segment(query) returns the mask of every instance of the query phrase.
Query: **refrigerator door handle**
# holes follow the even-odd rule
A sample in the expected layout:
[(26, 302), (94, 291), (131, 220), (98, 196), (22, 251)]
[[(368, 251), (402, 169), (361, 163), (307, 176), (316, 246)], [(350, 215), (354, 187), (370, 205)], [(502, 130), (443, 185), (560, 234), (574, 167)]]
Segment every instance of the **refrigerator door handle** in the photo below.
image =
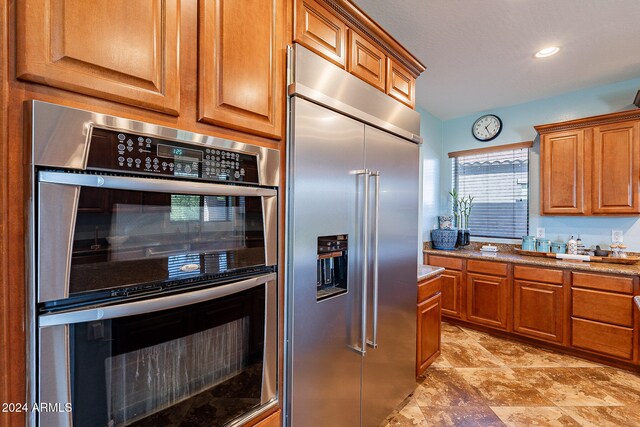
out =
[(363, 235), (362, 268), (362, 283), (361, 288), (362, 294), (361, 317), (361, 335), (359, 344), (351, 347), (362, 356), (366, 356), (367, 336), (367, 289), (368, 279), (369, 259), (368, 255), (369, 235), (368, 236), (369, 227), (368, 223), (369, 217), (369, 197), (370, 187), (369, 178), (371, 175), (371, 171), (367, 169), (352, 171), (352, 173), (358, 176), (364, 176), (364, 193), (362, 235)]
[(372, 237), (373, 241), (372, 248), (373, 246), (373, 293), (372, 297), (373, 301), (373, 315), (372, 336), (372, 340), (367, 342), (368, 346), (374, 349), (378, 348), (377, 338), (378, 320), (378, 313), (379, 265), (378, 261), (379, 231), (379, 207), (380, 185), (380, 171), (370, 172), (370, 176), (374, 178), (374, 220)]

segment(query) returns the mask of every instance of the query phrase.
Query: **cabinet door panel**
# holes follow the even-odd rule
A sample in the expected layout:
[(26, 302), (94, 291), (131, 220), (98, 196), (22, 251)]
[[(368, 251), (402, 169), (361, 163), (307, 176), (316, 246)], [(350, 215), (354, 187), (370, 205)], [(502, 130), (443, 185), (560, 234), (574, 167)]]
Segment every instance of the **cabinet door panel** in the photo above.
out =
[(307, 47), (340, 67), (344, 69), (346, 65), (346, 24), (329, 12), (323, 7), (313, 0), (305, 0), (296, 2), (295, 41)]
[(633, 327), (633, 295), (623, 295), (607, 292), (576, 288), (572, 288), (572, 314), (576, 317), (629, 327)]
[(640, 205), (638, 198), (638, 186), (640, 178), (640, 122), (631, 121), (602, 126), (594, 128), (593, 142), (592, 209), (593, 214), (609, 214), (640, 213)]
[(17, 51), (22, 53), (17, 57), (17, 74), (19, 78), (110, 100), (178, 115), (180, 86), (178, 55), (179, 25), (180, 15), (177, 0), (157, 0), (141, 1), (119, 0), (27, 0), (18, 3)]
[(383, 52), (372, 43), (354, 31), (349, 29), (350, 53), (348, 60), (348, 71), (373, 86), (383, 91), (385, 90), (386, 76), (386, 58)]
[(450, 270), (446, 270), (441, 274), (442, 294), (442, 314), (448, 316), (458, 318), (462, 318), (462, 272)]
[(205, 122), (280, 140), (282, 133), (282, 119), (284, 103), (284, 49), (282, 45), (283, 33), (282, 29), (284, 0), (251, 0), (235, 1), (214, 0), (199, 2), (199, 120)]
[(514, 285), (514, 329), (517, 333), (554, 342), (562, 343), (563, 334), (563, 286), (515, 280)]
[(572, 318), (572, 346), (597, 352), (627, 360), (633, 359), (633, 329), (627, 328), (576, 318)]
[(388, 57), (387, 62), (387, 74), (386, 93), (401, 102), (412, 108), (415, 108), (415, 80), (409, 72), (392, 59)]
[(431, 298), (418, 305), (417, 340), (417, 354), (416, 375), (421, 374), (433, 361), (440, 353), (441, 335), (441, 297), (439, 293)]
[(507, 278), (467, 273), (467, 320), (472, 322), (507, 330), (507, 325), (508, 282)]
[(585, 130), (580, 129), (572, 131), (553, 133), (542, 136), (541, 145), (541, 201), (543, 214), (583, 214), (587, 212), (584, 195), (585, 187), (584, 183), (585, 177)]

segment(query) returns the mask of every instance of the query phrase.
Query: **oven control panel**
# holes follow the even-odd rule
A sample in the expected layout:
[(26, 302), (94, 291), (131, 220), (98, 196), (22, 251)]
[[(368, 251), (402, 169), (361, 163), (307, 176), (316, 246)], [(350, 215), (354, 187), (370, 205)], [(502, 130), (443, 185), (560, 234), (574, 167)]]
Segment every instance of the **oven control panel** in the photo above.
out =
[(189, 179), (203, 179), (209, 181), (221, 181), (244, 182), (258, 184), (257, 159), (254, 155), (213, 147), (204, 147), (124, 132), (94, 128), (92, 134), (87, 168), (150, 175), (166, 175)]

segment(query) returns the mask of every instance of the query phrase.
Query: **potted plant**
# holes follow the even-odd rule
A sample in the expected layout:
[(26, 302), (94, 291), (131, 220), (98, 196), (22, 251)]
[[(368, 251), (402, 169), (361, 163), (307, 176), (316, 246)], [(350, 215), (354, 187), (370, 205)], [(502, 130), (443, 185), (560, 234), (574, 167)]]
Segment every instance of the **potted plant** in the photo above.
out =
[(469, 218), (471, 214), (474, 197), (470, 196), (460, 196), (456, 189), (452, 189), (449, 193), (452, 199), (452, 206), (454, 215), (456, 219), (456, 223), (458, 230), (458, 237), (457, 246), (465, 246), (469, 244), (470, 242)]

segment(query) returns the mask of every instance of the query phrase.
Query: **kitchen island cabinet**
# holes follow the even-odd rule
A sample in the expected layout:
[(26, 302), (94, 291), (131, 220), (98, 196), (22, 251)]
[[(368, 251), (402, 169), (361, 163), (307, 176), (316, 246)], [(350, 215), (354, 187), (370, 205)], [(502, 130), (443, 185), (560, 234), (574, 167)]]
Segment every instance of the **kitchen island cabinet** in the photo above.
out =
[(442, 273), (441, 269), (433, 269), (425, 279), (418, 280), (417, 317), (416, 367), (416, 376), (421, 375), (441, 353), (441, 307)]
[[(638, 348), (640, 323), (639, 311), (634, 309), (633, 298), (640, 295), (640, 266), (589, 263), (575, 264), (544, 258), (527, 257), (510, 253), (498, 253), (495, 262), (485, 261), (477, 250), (441, 251), (427, 249), (425, 253), (425, 263), (458, 268), (457, 272), (467, 285), (466, 302), (460, 314), (456, 313), (451, 314), (444, 310), (445, 281), (443, 279), (443, 318), (487, 331), (494, 330), (501, 333), (611, 365), (628, 367), (640, 365), (640, 356)], [(506, 305), (506, 322), (502, 320), (505, 312)]]

